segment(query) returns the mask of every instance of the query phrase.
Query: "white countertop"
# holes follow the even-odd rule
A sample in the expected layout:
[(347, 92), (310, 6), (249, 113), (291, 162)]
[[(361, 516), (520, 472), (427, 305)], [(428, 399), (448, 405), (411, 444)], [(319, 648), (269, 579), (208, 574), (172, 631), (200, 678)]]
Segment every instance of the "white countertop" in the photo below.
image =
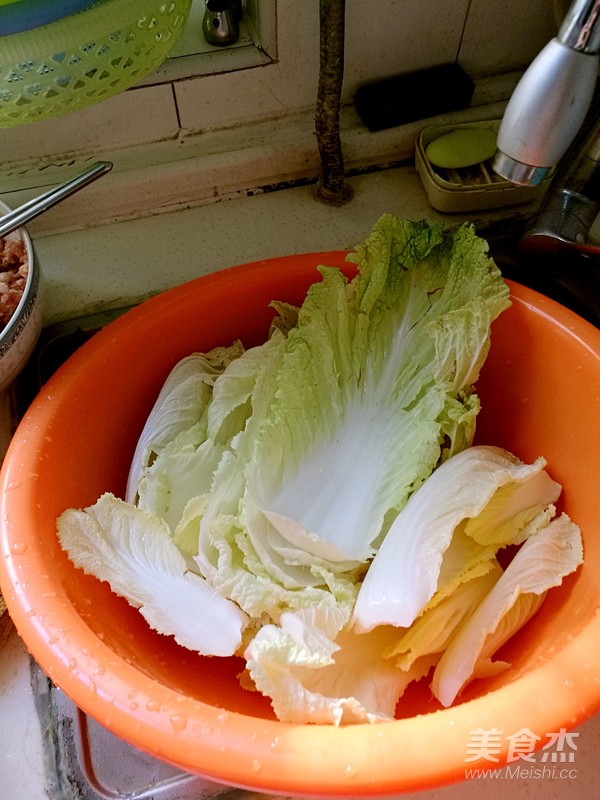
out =
[[(315, 200), (310, 186), (230, 199), (185, 210), (61, 234), (36, 237), (35, 223), (30, 226), (44, 274), (46, 304), (45, 319), (49, 322), (106, 308), (121, 306), (184, 281), (226, 267), (255, 260), (300, 252), (346, 249), (366, 237), (379, 215), (388, 211), (415, 218), (441, 219), (454, 226), (463, 221), (458, 217), (444, 217), (431, 211), (413, 168), (378, 172), (350, 179), (356, 194), (352, 202), (340, 208), (329, 207)], [(0, 795), (3, 800), (46, 800), (51, 796), (44, 767), (40, 723), (35, 710), (29, 680), (29, 659), (20, 638), (14, 632), (0, 653)], [(597, 754), (600, 749), (600, 714), (581, 726), (569, 777), (544, 773), (540, 779), (526, 773), (500, 773), (501, 779), (476, 779), (469, 782), (403, 797), (425, 800), (463, 800), (505, 797), (552, 800), (600, 796), (600, 780)]]

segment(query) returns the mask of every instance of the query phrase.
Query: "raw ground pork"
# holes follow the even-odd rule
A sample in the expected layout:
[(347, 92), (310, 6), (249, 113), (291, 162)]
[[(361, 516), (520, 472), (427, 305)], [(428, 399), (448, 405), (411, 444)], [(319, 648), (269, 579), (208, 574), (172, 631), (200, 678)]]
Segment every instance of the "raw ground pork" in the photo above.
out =
[(20, 300), (25, 287), (29, 268), (25, 243), (19, 238), (0, 239), (0, 332), (5, 328), (14, 312)]

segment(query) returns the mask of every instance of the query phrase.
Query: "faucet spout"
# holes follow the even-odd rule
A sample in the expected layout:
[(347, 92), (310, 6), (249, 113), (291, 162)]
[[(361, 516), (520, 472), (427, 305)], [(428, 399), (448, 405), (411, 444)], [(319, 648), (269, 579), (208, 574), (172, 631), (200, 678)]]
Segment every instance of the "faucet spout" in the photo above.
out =
[(498, 149), (493, 166), (498, 174), (513, 183), (532, 186), (538, 185), (558, 163), (573, 141), (583, 122), (592, 100), (598, 75), (600, 44), (600, 0), (576, 0), (571, 5), (556, 37), (550, 41), (534, 60), (517, 86), (507, 106), (498, 134)]

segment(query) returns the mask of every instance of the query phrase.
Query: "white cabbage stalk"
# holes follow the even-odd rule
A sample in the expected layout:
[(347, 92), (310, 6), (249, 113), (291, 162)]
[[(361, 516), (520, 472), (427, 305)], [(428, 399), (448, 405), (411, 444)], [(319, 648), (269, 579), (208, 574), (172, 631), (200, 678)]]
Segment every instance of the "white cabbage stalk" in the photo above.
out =
[(392, 659), (398, 668), (407, 671), (421, 656), (438, 654), (438, 659), (446, 648), (456, 631), (473, 613), (498, 580), (503, 571), (496, 560), (486, 563), (486, 570), (483, 574), (477, 575), (458, 585), (451, 594), (443, 596), (436, 602), (437, 594), (410, 627), (404, 630), (398, 628), (398, 635), (384, 655)]
[[(445, 581), (443, 561), (458, 527), (466, 521), (463, 530), (491, 559), (497, 548), (519, 541), (541, 513), (559, 497), (561, 488), (543, 469), (545, 462), (541, 457), (529, 466), (500, 448), (488, 446), (474, 446), (455, 455), (440, 466), (429, 479), (411, 498), (395, 519), (369, 568), (359, 592), (353, 616), (357, 630), (368, 631), (379, 625), (410, 626), (438, 589), (442, 589)], [(467, 550), (461, 546), (463, 560)]]
[(173, 542), (168, 526), (155, 516), (107, 493), (92, 506), (82, 511), (73, 509), (66, 510), (58, 519), (58, 533), (61, 546), (67, 551), (74, 564), (88, 573), (108, 582), (115, 593), (125, 597), (132, 606), (138, 608), (151, 627), (163, 634), (172, 635), (180, 645), (205, 655), (228, 656), (235, 654), (241, 642), (242, 632), (248, 623), (248, 618), (235, 604), (221, 595), (203, 578), (188, 570), (185, 558)]
[(577, 569), (583, 560), (583, 554), (580, 529), (563, 513), (532, 536), (521, 546), (501, 577), (473, 614), (454, 636), (437, 666), (432, 681), (432, 691), (444, 706), (449, 706), (472, 678), (491, 674), (507, 665), (503, 662), (492, 662), (491, 657), (538, 609), (547, 591), (561, 584), (564, 577)]

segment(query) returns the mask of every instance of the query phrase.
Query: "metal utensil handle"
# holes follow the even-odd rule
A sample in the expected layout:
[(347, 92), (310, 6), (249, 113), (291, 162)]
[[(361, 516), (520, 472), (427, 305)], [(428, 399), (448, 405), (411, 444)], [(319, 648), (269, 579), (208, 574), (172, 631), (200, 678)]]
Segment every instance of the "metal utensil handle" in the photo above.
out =
[(65, 198), (92, 182), (102, 175), (111, 170), (112, 162), (102, 161), (97, 163), (79, 175), (27, 202), (15, 209), (0, 218), (0, 238), (15, 230), (47, 210)]

